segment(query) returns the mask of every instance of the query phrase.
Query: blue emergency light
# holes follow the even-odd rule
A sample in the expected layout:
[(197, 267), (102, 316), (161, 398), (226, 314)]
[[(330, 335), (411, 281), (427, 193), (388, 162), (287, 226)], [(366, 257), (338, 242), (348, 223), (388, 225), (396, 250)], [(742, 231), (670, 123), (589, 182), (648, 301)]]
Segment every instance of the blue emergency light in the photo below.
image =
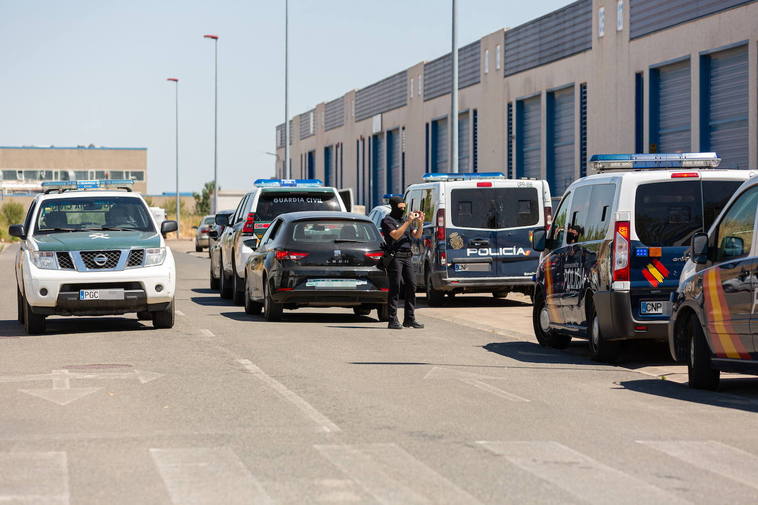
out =
[(106, 189), (112, 187), (132, 186), (135, 181), (128, 179), (105, 179), (101, 180), (84, 180), (62, 181), (46, 181), (41, 183), (42, 188), (52, 190), (56, 189), (61, 190), (76, 190), (99, 189)]
[(382, 199), (389, 200), (390, 198), (397, 197), (403, 198), (405, 196), (402, 194), (384, 194)]
[(721, 159), (715, 152), (706, 152), (704, 153), (672, 153), (650, 154), (597, 154), (592, 156), (589, 162), (589, 166), (599, 172), (605, 171), (630, 169), (634, 170), (649, 169), (682, 168), (715, 168), (719, 166)]
[(476, 173), (429, 173), (424, 175), (423, 178), (424, 182), (467, 180), (488, 179), (504, 179), (507, 177), (501, 172), (480, 172)]
[(258, 179), (254, 181), (254, 186), (259, 188), (268, 187), (323, 187), (323, 182), (318, 179)]

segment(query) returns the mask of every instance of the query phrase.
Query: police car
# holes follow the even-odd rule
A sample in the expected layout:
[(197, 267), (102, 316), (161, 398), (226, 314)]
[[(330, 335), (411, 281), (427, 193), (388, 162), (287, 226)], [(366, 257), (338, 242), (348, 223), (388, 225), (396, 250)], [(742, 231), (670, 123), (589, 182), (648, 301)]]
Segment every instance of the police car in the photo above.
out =
[(688, 363), (689, 387), (703, 389), (717, 389), (721, 370), (758, 374), (758, 317), (755, 310), (758, 303), (758, 234), (756, 230), (756, 218), (758, 207), (758, 178), (752, 178), (739, 189), (711, 227), (709, 233), (696, 233), (692, 240), (691, 256), (684, 267), (677, 290), (672, 297), (673, 305), (668, 331), (669, 348), (675, 360)]
[(151, 318), (156, 328), (171, 328), (174, 323), (175, 266), (172, 254), (164, 239), (164, 235), (177, 229), (176, 221), (163, 221), (158, 228), (142, 196), (131, 192), (132, 180), (102, 180), (98, 181), (52, 181), (42, 183), (44, 192), (32, 201), (23, 224), (10, 225), (9, 234), (22, 239), (15, 261), (15, 273), (17, 282), (18, 320), (30, 335), (45, 331), (45, 317), (52, 315), (80, 316), (87, 315), (112, 315), (136, 312), (141, 319)]
[(429, 304), (433, 306), (443, 303), (445, 294), (452, 295), (465, 292), (490, 292), (496, 297), (503, 297), (512, 291), (531, 294), (539, 256), (531, 247), (531, 235), (534, 230), (543, 229), (550, 223), (551, 199), (547, 180), (508, 180), (501, 172), (482, 173), (426, 174), (422, 183), (409, 186), (404, 197), (409, 211), (423, 211), (428, 221), (424, 225), (422, 238), (413, 242), (413, 264), (418, 286), (424, 286)]
[(687, 258), (687, 251), (692, 234), (708, 228), (737, 188), (751, 175), (749, 171), (718, 169), (720, 160), (714, 152), (677, 154), (594, 155), (589, 164), (599, 173), (576, 180), (566, 191), (556, 212), (549, 232), (534, 232), (534, 249), (543, 251), (536, 277), (536, 290), (533, 314), (534, 331), (541, 344), (560, 348), (567, 346), (572, 337), (589, 338), (591, 357), (606, 362), (617, 357), (620, 341), (635, 339), (666, 340), (670, 309), (669, 298), (676, 286)]
[[(255, 189), (244, 196), (231, 216), (218, 215), (215, 222), (225, 228), (219, 240), (220, 249), (218, 270), (220, 274), (218, 281), (221, 298), (232, 298), (237, 305), (244, 304), (245, 274), (245, 266), (253, 250), (253, 238), (261, 238), (275, 218), (281, 214), (300, 211), (346, 211), (343, 201), (335, 188), (326, 186), (318, 179), (259, 179), (254, 182)], [(211, 284), (215, 284), (212, 277)]]

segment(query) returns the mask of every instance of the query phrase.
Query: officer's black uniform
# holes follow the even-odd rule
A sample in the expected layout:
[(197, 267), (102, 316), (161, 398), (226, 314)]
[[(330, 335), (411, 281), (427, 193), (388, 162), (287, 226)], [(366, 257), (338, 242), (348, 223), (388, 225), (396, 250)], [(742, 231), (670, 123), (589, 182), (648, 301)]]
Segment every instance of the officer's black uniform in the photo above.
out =
[(394, 253), (394, 258), (387, 268), (390, 287), (388, 304), (389, 314), (389, 328), (398, 328), (397, 310), (401, 283), (405, 286), (405, 301), (403, 327), (422, 327), (415, 319), (415, 298), (416, 286), (412, 267), (411, 232), (411, 227), (409, 226), (403, 236), (396, 240), (391, 237), (390, 232), (395, 230), (403, 224), (403, 218), (397, 216), (402, 214), (402, 210), (396, 208), (398, 201), (393, 201), (393, 211), (384, 218), (381, 223), (381, 229), (385, 238), (387, 250)]

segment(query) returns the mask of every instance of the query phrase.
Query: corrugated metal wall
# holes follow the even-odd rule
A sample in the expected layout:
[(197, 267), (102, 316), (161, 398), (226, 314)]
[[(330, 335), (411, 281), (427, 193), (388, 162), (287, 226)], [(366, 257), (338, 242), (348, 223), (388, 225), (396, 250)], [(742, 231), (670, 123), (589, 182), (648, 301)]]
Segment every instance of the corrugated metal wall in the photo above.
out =
[[(423, 80), (424, 100), (429, 100), (450, 93), (452, 89), (451, 52), (424, 65), (424, 76)], [(459, 89), (479, 83), (481, 75), (480, 68), (480, 41), (476, 41), (459, 49), (459, 59), (458, 63), (459, 77)]]
[(573, 86), (547, 94), (547, 138), (548, 142), (547, 175), (552, 195), (561, 195), (576, 177), (575, 164), (575, 129), (574, 98), (575, 90)]
[(513, 102), (508, 102), (506, 110), (506, 173), (507, 177), (511, 178), (515, 177), (513, 161), (514, 161), (514, 138), (513, 107)]
[(300, 141), (311, 136), (315, 134), (315, 109), (306, 112), (299, 115), (299, 135)]
[(630, 38), (634, 39), (672, 26), (716, 13), (723, 10), (750, 3), (756, 0), (630, 0)]
[(340, 97), (325, 104), (324, 123), (325, 130), (331, 130), (340, 127), (344, 125), (344, 97)]
[(517, 129), (516, 133), (517, 155), (517, 172), (516, 177), (541, 178), (541, 97), (537, 96), (529, 99), (517, 101)]
[(701, 136), (701, 150), (716, 151), (722, 158), (721, 167), (747, 169), (748, 165), (748, 117), (749, 113), (748, 96), (748, 45), (707, 55), (702, 58), (701, 73), (702, 77)]
[(382, 200), (383, 195), (386, 194), (386, 181), (385, 148), (382, 134), (377, 134), (372, 136), (371, 166), (370, 168), (371, 178), (371, 207), (379, 205)]
[(580, 118), (579, 125), (580, 129), (579, 162), (579, 177), (585, 177), (587, 174), (587, 149), (588, 119), (587, 96), (587, 83), (580, 83), (579, 98), (580, 102), (579, 107)]
[(391, 193), (398, 194), (403, 193), (401, 165), (401, 150), (400, 135), (399, 128), (386, 132), (387, 154), (387, 193)]
[(276, 126), (276, 148), (280, 148), (284, 147), (284, 129), (283, 124), (280, 124)]
[(504, 32), (504, 72), (507, 76), (554, 61), (592, 48), (592, 0), (580, 0), (563, 8)]
[(355, 120), (360, 121), (381, 113), (405, 106), (407, 103), (407, 72), (403, 71), (396, 74), (376, 83), (357, 91), (355, 97)]
[(430, 172), (445, 172), (448, 168), (448, 156), (449, 152), (448, 141), (448, 132), (447, 117), (431, 122), (431, 153), (432, 157), (430, 169)]
[(691, 151), (691, 84), (690, 61), (689, 59), (673, 64), (651, 69), (650, 76), (651, 84), (650, 97), (651, 152), (667, 153)]
[(470, 163), (471, 143), (470, 118), (470, 113), (467, 111), (459, 115), (458, 126), (458, 137), (459, 147), (458, 156), (459, 172), (471, 172), (472, 168)]

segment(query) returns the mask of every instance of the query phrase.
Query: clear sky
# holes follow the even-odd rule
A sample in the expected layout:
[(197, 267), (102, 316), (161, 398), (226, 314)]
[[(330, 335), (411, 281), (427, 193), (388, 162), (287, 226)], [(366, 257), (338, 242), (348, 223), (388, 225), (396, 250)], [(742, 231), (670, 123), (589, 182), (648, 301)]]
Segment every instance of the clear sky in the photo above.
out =
[[(221, 189), (247, 189), (253, 179), (273, 174), (274, 158), (265, 152), (274, 150), (274, 127), (283, 121), (283, 34), (284, 0), (126, 0), (0, 0), (0, 145), (94, 145), (148, 148), (149, 193), (174, 191), (174, 91), (166, 77), (180, 78), (180, 191), (197, 191), (213, 175), (212, 104), (212, 42), (201, 37), (206, 33), (219, 34), (219, 177)], [(450, 51), (450, 0), (290, 0), (290, 111), (292, 116), (355, 88), (360, 88), (423, 60), (430, 60)], [(570, 3), (566, 0), (458, 0), (460, 46), (503, 27), (514, 27)]]

